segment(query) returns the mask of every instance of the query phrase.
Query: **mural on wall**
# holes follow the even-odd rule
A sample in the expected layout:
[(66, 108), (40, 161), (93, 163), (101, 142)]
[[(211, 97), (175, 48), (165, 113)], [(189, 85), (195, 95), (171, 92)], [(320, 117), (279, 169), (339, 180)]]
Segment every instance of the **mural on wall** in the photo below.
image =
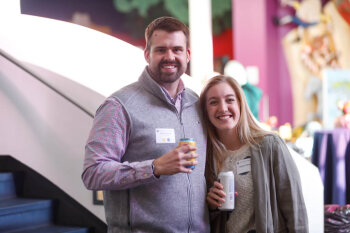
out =
[[(293, 7), (295, 10), (295, 16), (298, 20), (291, 20), (288, 22), (285, 17), (274, 19), (276, 25), (285, 25), (281, 22), (295, 23), (296, 27), (286, 34), (282, 42), (291, 79), (294, 116), (294, 125), (298, 126), (303, 125), (311, 121), (317, 121), (322, 122), (322, 110), (323, 106), (322, 89), (322, 69), (340, 69), (347, 68), (350, 62), (344, 62), (344, 56), (350, 53), (350, 47), (347, 42), (339, 37), (340, 32), (347, 39), (350, 35), (350, 27), (339, 27), (341, 20), (344, 25), (346, 21), (341, 17), (339, 12), (336, 7), (335, 1), (328, 1), (323, 7), (320, 0), (304, 0), (299, 2), (285, 0), (283, 2), (285, 7)], [(289, 19), (294, 17), (286, 16)]]
[[(188, 4), (188, 0), (150, 0), (146, 1), (134, 0), (114, 0), (114, 6), (117, 11), (128, 15), (128, 19), (131, 19), (120, 23), (129, 29), (130, 33), (135, 35), (136, 37), (140, 38), (144, 36), (143, 32), (145, 27), (155, 18), (166, 15), (177, 18), (186, 24), (189, 25)], [(231, 0), (215, 0), (215, 5), (213, 0), (212, 3), (212, 14), (213, 34), (215, 35), (219, 34), (232, 26), (231, 17)]]
[[(118, 21), (118, 32), (107, 25), (102, 25), (93, 21), (92, 17), (88, 12), (78, 11), (74, 12), (72, 16), (71, 22), (97, 30), (111, 35), (143, 49), (145, 45), (144, 34), (144, 30), (151, 21), (156, 18), (162, 16), (171, 16), (177, 18), (189, 26), (188, 5), (188, 0), (151, 0), (147, 1), (131, 0), (114, 0), (112, 5), (117, 15), (122, 15), (122, 20)], [(232, 5), (231, 0), (217, 0), (212, 2), (212, 21), (214, 60), (214, 71), (222, 73), (226, 62), (233, 58), (233, 42), (232, 19)]]
[[(171, 16), (177, 18), (186, 24), (189, 25), (188, 6), (188, 0), (108, 0), (104, 1), (92, 0), (78, 1), (80, 0), (51, 0), (48, 2), (44, 0), (21, 0), (21, 13), (26, 14), (50, 18), (74, 23), (88, 27), (116, 37), (138, 47), (144, 47), (144, 31), (146, 26), (154, 19), (161, 16)], [(232, 43), (232, 5), (231, 0), (216, 0), (212, 2), (212, 23), (213, 39), (222, 42), (224, 38)], [(214, 46), (214, 54), (216, 49), (221, 56), (223, 49), (225, 49), (225, 56), (233, 56), (232, 46), (224, 46), (228, 44), (221, 45), (218, 41)]]
[[(114, 0), (114, 5), (116, 10), (127, 15), (127, 20), (120, 23), (126, 28), (130, 30), (129, 34), (139, 39), (143, 39), (144, 35), (144, 29), (155, 17), (167, 15), (177, 18), (189, 26), (188, 4), (188, 0), (152, 0), (148, 1), (130, 0)], [(232, 19), (231, 15), (232, 13), (231, 0), (217, 0), (212, 2), (212, 24), (213, 38), (214, 60), (214, 70), (217, 72), (222, 73), (225, 64), (228, 60), (233, 58), (232, 26)]]

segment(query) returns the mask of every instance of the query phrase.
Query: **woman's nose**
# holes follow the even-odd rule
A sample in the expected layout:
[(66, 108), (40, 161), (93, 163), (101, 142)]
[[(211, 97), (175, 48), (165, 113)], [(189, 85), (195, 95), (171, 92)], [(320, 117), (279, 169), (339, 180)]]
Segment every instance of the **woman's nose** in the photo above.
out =
[(219, 105), (219, 110), (224, 111), (228, 110), (227, 109), (227, 104), (223, 101), (221, 101)]

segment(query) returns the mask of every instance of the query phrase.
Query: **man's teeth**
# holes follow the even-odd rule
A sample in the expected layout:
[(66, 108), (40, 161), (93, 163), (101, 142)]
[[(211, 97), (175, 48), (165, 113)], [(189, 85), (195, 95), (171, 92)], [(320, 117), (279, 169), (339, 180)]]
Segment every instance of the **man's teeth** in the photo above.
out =
[(162, 67), (167, 68), (174, 68), (176, 66), (170, 65), (165, 65)]

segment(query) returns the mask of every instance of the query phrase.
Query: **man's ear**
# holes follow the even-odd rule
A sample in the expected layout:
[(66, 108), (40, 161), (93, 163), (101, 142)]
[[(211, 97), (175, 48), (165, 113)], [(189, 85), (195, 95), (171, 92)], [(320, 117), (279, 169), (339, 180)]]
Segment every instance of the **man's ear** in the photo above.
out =
[(187, 64), (190, 60), (190, 49), (187, 49)]
[(145, 59), (147, 62), (148, 63), (149, 63), (149, 59), (150, 51), (146, 48), (144, 51), (144, 55)]

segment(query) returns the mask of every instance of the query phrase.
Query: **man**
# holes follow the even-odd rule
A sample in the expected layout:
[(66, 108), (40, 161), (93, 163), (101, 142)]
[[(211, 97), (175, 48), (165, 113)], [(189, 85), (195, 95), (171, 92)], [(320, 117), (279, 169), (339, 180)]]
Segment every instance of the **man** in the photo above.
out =
[[(202, 127), (197, 95), (189, 89), (185, 89), (181, 77), (186, 70), (190, 57), (188, 28), (181, 22), (171, 17), (162, 17), (153, 21), (147, 28), (145, 34), (147, 44), (144, 55), (148, 65), (140, 76), (138, 81), (121, 89), (108, 98), (97, 110), (92, 129), (86, 147), (84, 167), (82, 178), (86, 187), (95, 190), (104, 190), (104, 204), (109, 233), (119, 232), (209, 232), (208, 209), (205, 201), (206, 189), (204, 174), (206, 149), (206, 133)], [(179, 139), (186, 137), (195, 138), (197, 146), (185, 145), (177, 146)], [(194, 171), (186, 167), (196, 165)], [(196, 161), (188, 160), (196, 157)]]

